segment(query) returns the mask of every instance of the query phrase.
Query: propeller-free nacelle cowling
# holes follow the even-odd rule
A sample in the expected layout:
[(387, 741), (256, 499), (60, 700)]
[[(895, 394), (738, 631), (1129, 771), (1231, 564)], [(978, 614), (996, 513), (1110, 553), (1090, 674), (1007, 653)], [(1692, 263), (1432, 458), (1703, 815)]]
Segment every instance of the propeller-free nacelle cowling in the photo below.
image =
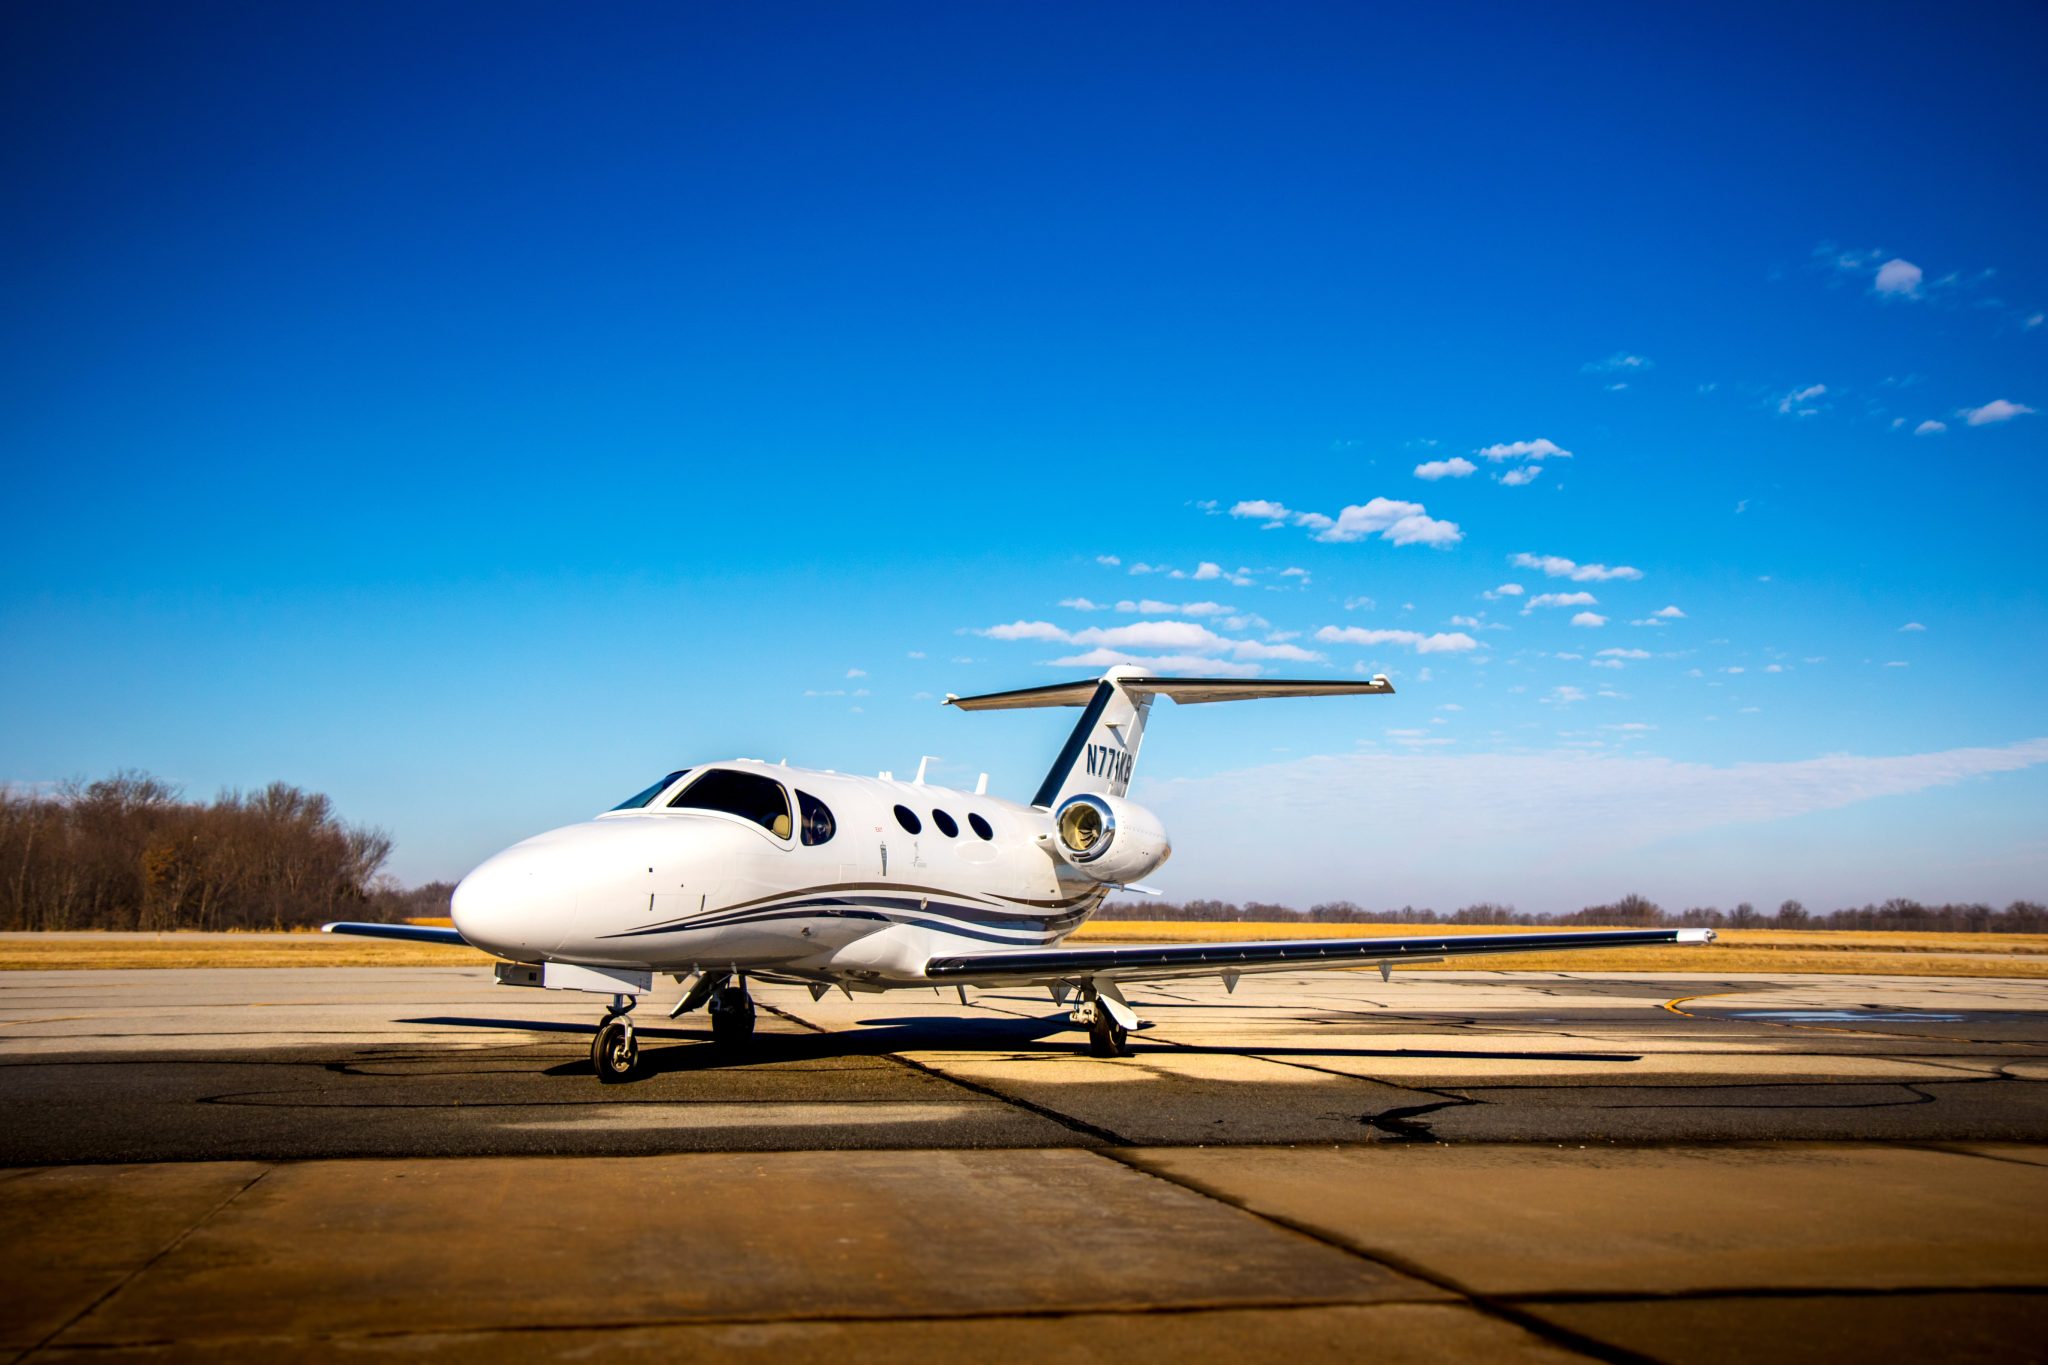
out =
[(1072, 796), (1055, 813), (1053, 846), (1060, 857), (1082, 874), (1099, 882), (1121, 884), (1138, 881), (1162, 865), (1171, 855), (1171, 845), (1161, 822), (1152, 812), (1123, 798), (1089, 793)]

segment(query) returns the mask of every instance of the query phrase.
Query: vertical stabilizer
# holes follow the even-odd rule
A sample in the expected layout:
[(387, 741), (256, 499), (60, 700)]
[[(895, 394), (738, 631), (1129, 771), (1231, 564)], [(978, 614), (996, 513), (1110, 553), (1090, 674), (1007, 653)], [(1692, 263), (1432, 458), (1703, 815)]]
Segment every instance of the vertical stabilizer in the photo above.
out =
[(1128, 792), (1152, 699), (1151, 693), (1132, 694), (1122, 680), (1142, 675), (1143, 669), (1120, 665), (1103, 678), (1034, 797), (1033, 805), (1054, 808), (1068, 797), (1080, 793), (1121, 796)]

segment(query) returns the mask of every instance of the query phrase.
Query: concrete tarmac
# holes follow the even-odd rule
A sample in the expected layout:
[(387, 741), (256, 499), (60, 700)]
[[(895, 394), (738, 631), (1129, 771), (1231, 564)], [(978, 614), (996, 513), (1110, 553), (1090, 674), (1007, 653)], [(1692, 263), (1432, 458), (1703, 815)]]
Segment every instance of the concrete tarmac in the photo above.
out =
[(0, 1355), (113, 1358), (711, 1354), (747, 1360), (1298, 1357), (1663, 1359), (2041, 1359), (2048, 1336), (2048, 983), (1991, 980), (1492, 973), (1307, 973), (1138, 988), (1133, 1057), (1098, 1061), (1043, 992), (828, 996), (764, 987), (757, 1047), (740, 1063), (714, 1054), (701, 1014), (670, 1023), (653, 1000), (640, 1009), (647, 1079), (601, 1087), (586, 1059), (600, 998), (499, 987), (474, 968), (7, 972), (0, 981)]

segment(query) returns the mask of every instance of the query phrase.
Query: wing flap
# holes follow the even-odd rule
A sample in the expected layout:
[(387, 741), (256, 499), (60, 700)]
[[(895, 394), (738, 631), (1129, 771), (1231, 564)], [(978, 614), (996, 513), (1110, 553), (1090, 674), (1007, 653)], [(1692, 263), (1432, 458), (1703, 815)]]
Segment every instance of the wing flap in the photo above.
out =
[(1230, 972), (1240, 974), (1267, 971), (1507, 953), (1574, 951), (1590, 949), (1709, 943), (1715, 936), (1710, 929), (1654, 929), (1458, 935), (1393, 938), (1360, 938), (1064, 948), (995, 952), (932, 959), (926, 966), (927, 978), (970, 984), (1022, 984), (1094, 978), (1133, 980)]
[(428, 943), (460, 947), (472, 946), (454, 928), (401, 924), (366, 922), (331, 922), (320, 927), (323, 933)]

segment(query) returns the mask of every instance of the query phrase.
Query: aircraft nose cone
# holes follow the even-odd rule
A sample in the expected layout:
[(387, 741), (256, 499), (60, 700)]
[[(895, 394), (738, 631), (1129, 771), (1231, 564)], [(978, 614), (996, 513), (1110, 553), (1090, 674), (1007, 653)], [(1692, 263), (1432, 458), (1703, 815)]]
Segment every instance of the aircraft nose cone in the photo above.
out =
[(574, 909), (575, 887), (563, 876), (558, 860), (537, 849), (517, 845), (486, 860), (458, 883), (451, 900), (451, 914), (456, 928), (467, 941), (489, 952), (514, 959), (538, 960), (557, 946)]

